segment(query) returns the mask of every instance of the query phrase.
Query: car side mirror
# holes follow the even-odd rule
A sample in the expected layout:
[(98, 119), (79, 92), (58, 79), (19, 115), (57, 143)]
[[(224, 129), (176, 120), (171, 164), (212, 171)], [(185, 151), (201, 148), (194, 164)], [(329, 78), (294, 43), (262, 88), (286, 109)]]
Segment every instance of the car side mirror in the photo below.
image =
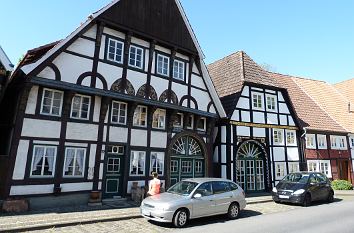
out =
[(199, 193), (196, 193), (194, 196), (194, 198), (199, 199), (203, 196)]

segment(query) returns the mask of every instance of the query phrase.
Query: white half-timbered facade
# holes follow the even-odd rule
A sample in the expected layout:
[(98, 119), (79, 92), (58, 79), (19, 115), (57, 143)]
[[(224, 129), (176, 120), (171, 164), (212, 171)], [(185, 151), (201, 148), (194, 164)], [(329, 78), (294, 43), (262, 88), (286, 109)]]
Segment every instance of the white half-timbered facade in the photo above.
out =
[(63, 40), (29, 51), (13, 75), (12, 92), (17, 88), (21, 90), (18, 100), (19, 105), (8, 159), (8, 176), (2, 193), (4, 197), (64, 196), (68, 194), (86, 195), (92, 192), (99, 192), (103, 198), (109, 198), (129, 195), (134, 182), (139, 186), (146, 186), (151, 178), (151, 172), (156, 171), (159, 175), (165, 188), (184, 178), (212, 176), (212, 160), (213, 132), (216, 121), (225, 114), (203, 61), (203, 55), (195, 37), (178, 0), (158, 1), (116, 0), (94, 14), (74, 32)]
[(216, 131), (213, 161), (219, 176), (236, 181), (248, 192), (268, 191), (287, 174), (291, 172), (299, 171), (302, 160), (299, 149), (299, 130), (295, 115), (285, 89), (279, 87), (276, 81), (270, 77), (268, 73), (264, 71), (243, 52), (237, 52), (208, 66), (212, 78), (228, 116), (228, 120), (220, 123)]

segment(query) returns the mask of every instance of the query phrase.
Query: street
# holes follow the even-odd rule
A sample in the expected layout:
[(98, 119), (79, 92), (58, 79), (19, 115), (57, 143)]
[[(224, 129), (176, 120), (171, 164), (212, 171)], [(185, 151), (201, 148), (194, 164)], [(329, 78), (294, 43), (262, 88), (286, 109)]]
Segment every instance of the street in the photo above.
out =
[(271, 202), (248, 205), (245, 210), (240, 213), (239, 220), (228, 221), (225, 216), (217, 216), (191, 220), (187, 228), (181, 229), (174, 228), (169, 224), (155, 223), (142, 218), (132, 219), (117, 221), (102, 222), (42, 230), (37, 232), (93, 232), (97, 233), (102, 232), (168, 232), (172, 231), (179, 232), (216, 232), (220, 233), (225, 232), (231, 232), (237, 229), (237, 232), (253, 232), (272, 233), (280, 232), (284, 233), (291, 232), (348, 232), (352, 233), (354, 228), (354, 197), (341, 197), (331, 204), (323, 203), (315, 203), (313, 206), (306, 208), (300, 206), (287, 204), (278, 204)]

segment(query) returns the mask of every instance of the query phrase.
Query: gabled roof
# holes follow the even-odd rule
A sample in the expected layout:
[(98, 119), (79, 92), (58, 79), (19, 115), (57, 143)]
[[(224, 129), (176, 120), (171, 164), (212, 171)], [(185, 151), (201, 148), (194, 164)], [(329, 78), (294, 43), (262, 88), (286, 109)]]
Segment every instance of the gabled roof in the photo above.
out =
[(245, 82), (246, 83), (251, 83), (258, 84), (275, 87), (279, 87), (279, 85), (275, 79), (266, 71), (250, 58), (246, 53), (242, 51), (238, 51), (215, 62), (209, 65), (208, 64), (208, 68), (214, 84), (218, 93), (220, 97), (224, 97), (230, 95), (240, 92)]
[(7, 56), (5, 52), (4, 51), (0, 45), (0, 62), (6, 70), (7, 71), (13, 71), (13, 67), (14, 67), (10, 60)]
[[(306, 128), (311, 130), (326, 131), (342, 132), (346, 133), (348, 131), (342, 126), (323, 108), (321, 106), (310, 94), (308, 88), (304, 88), (302, 84), (304, 82), (313, 82), (313, 88), (316, 89), (317, 84), (322, 81), (317, 81), (301, 78), (275, 73), (269, 72), (277, 81), (282, 87), (287, 89), (289, 95), (297, 116), (300, 124), (302, 128)], [(329, 96), (325, 98), (327, 100)]]
[(334, 85), (335, 88), (349, 100), (351, 104), (351, 108), (354, 109), (354, 78), (349, 80), (348, 80), (335, 84)]
[[(33, 63), (28, 63), (19, 68), (27, 75), (31, 76), (35, 73), (38, 66), (56, 55), (59, 50), (68, 43), (69, 43), (82, 31), (90, 26), (96, 19), (100, 17), (104, 18), (111, 17), (113, 19), (117, 16), (112, 13), (112, 9), (119, 7), (119, 3), (140, 4), (141, 7), (141, 0), (113, 0), (111, 3), (94, 13), (83, 23), (73, 32), (67, 37), (56, 44), (47, 52), (37, 60), (33, 60)], [(186, 33), (188, 33), (191, 40), (194, 48), (198, 54), (199, 60), (201, 67), (202, 72), (207, 88), (209, 91), (212, 99), (215, 104), (216, 109), (221, 118), (227, 117), (212, 82), (203, 59), (204, 59), (204, 55), (188, 20), (185, 13), (179, 0), (169, 0), (168, 3), (174, 2), (176, 4), (177, 8), (182, 20), (186, 27)], [(166, 0), (159, 0), (160, 5), (161, 4), (166, 2)], [(158, 0), (148, 0), (148, 1), (156, 3)], [(163, 24), (163, 18), (159, 21)], [(128, 19), (121, 19), (125, 22)], [(180, 31), (176, 34), (184, 33)], [(150, 10), (156, 10), (155, 8)]]
[(332, 85), (326, 82), (322, 81), (307, 79), (299, 79), (299, 78), (295, 80), (299, 86), (323, 109), (337, 122), (343, 127), (346, 131), (354, 133), (354, 120), (353, 116), (349, 111), (348, 105), (350, 101), (342, 94)]

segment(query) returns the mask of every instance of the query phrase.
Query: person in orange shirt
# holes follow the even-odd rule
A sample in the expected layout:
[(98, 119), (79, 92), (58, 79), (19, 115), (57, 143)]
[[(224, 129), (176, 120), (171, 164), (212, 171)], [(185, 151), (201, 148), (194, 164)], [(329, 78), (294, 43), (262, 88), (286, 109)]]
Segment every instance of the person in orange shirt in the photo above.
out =
[(152, 196), (160, 193), (160, 190), (161, 182), (158, 178), (158, 174), (156, 172), (152, 172), (152, 177), (154, 178), (150, 181), (149, 186), (149, 190), (147, 194), (148, 196)]

